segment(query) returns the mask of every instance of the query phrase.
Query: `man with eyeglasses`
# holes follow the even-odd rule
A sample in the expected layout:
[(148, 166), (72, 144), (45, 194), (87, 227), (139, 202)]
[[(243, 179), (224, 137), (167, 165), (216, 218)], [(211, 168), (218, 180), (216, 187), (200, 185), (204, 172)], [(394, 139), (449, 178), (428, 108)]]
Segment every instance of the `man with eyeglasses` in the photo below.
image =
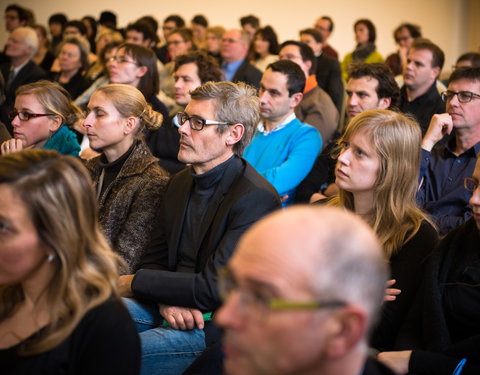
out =
[(401, 90), (400, 110), (404, 113), (413, 115), (419, 123), (422, 131), (422, 135), (425, 135), (430, 121), (433, 115), (445, 112), (445, 104), (442, 100), (436, 87), (436, 83), (444, 64), (444, 53), (437, 45), (426, 39), (418, 38), (412, 44), (408, 52), (406, 65), (404, 66), (403, 77), (404, 84)]
[(224, 330), (223, 343), (225, 372), (229, 375), (290, 374), (354, 375), (393, 374), (367, 355), (367, 336), (375, 322), (383, 299), (387, 277), (387, 268), (379, 242), (370, 227), (358, 217), (347, 211), (332, 207), (297, 206), (272, 214), (255, 224), (242, 238), (219, 282), (224, 302), (215, 319)]
[(220, 53), (222, 58), (222, 63), (221, 68), (227, 81), (236, 82), (243, 82), (252, 86), (258, 89), (262, 73), (257, 68), (250, 64), (247, 57), (250, 46), (250, 41), (248, 33), (245, 31), (237, 29), (227, 30), (223, 36)]
[[(430, 213), (437, 223), (441, 233), (445, 234), (471, 217), (472, 213), (468, 201), (471, 195), (463, 189), (463, 179), (472, 175), (480, 149), (480, 67), (466, 67), (455, 70), (451, 76), (447, 91), (441, 94), (446, 103), (447, 113), (434, 115), (422, 142), (421, 181), (417, 196), (419, 203), (426, 211)], [(450, 135), (448, 143), (435, 146), (445, 135)]]
[(120, 282), (122, 296), (135, 298), (125, 300), (134, 320), (138, 323), (144, 356), (142, 374), (154, 374), (181, 373), (217, 336), (210, 318), (221, 302), (217, 286), (218, 270), (225, 265), (232, 254), (239, 238), (250, 226), (263, 216), (280, 207), (280, 201), (275, 189), (248, 164), (241, 156), (245, 147), (249, 143), (259, 118), (256, 91), (247, 85), (227, 82), (207, 82), (190, 93), (191, 99), (184, 111), (177, 116), (180, 136), (178, 159), (190, 167), (172, 177), (166, 189), (163, 204), (159, 212), (163, 225), (157, 228), (150, 247), (142, 261), (141, 269), (134, 275), (122, 276)]

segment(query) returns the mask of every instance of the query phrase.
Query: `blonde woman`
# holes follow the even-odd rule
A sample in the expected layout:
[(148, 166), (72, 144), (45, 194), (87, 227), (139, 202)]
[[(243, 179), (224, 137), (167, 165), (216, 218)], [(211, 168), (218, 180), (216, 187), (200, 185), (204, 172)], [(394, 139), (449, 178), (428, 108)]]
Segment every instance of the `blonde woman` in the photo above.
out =
[(0, 352), (1, 374), (39, 374), (137, 374), (140, 366), (140, 350), (138, 336), (126, 310), (118, 297), (117, 286), (119, 260), (110, 249), (98, 225), (96, 201), (88, 173), (78, 160), (70, 156), (62, 156), (55, 151), (31, 149), (0, 157)]
[(335, 172), (339, 195), (331, 200), (329, 204), (342, 206), (356, 213), (372, 226), (383, 245), (385, 256), (391, 265), (392, 278), (396, 280), (395, 288), (401, 289), (401, 293), (394, 301), (386, 303), (380, 324), (373, 339), (373, 344), (378, 347), (389, 347), (397, 332), (414, 298), (420, 283), (426, 261), (438, 240), (437, 232), (427, 217), (416, 205), (415, 195), (419, 176), (421, 132), (417, 123), (410, 118), (396, 112), (385, 110), (370, 110), (358, 115), (348, 124), (344, 134), (340, 139), (338, 149), (339, 153)]
[(93, 179), (99, 203), (100, 221), (106, 235), (115, 251), (122, 256), (128, 265), (128, 269), (123, 269), (121, 273), (134, 273), (138, 269), (141, 258), (150, 242), (153, 229), (159, 225), (158, 214), (165, 187), (168, 179), (167, 174), (158, 164), (158, 160), (151, 154), (142, 137), (144, 128), (154, 130), (161, 126), (163, 119), (161, 114), (152, 110), (139, 90), (128, 84), (110, 84), (98, 88), (89, 101), (88, 108), (89, 113), (84, 122), (84, 126), (92, 148), (102, 152), (100, 156), (90, 160), (86, 164)]
[(16, 93), (14, 109), (9, 115), (13, 129), (13, 138), (2, 143), (0, 150), (2, 154), (6, 154), (28, 148), (42, 148), (55, 150), (64, 155), (78, 156), (80, 149), (76, 134), (69, 128), (82, 116), (79, 108), (72, 103), (68, 92), (57, 83), (43, 80), (19, 87)]

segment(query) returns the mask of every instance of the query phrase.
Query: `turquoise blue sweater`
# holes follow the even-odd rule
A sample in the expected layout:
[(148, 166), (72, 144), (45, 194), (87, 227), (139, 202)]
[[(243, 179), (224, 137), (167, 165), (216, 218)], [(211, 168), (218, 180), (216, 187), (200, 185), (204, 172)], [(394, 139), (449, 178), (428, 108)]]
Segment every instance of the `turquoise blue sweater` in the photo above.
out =
[(69, 129), (66, 125), (62, 125), (50, 138), (43, 147), (43, 149), (48, 149), (55, 150), (64, 155), (78, 156), (80, 152), (80, 146), (78, 142), (77, 138), (74, 132)]
[(256, 170), (274, 186), (281, 197), (288, 195), (288, 199), (282, 204), (285, 206), (293, 202), (297, 187), (310, 171), (318, 154), (321, 150), (322, 142), (321, 136), (316, 128), (301, 122), (296, 118), (282, 128), (266, 134), (257, 129), (249, 146), (247, 146), (243, 155), (246, 160), (254, 166)]

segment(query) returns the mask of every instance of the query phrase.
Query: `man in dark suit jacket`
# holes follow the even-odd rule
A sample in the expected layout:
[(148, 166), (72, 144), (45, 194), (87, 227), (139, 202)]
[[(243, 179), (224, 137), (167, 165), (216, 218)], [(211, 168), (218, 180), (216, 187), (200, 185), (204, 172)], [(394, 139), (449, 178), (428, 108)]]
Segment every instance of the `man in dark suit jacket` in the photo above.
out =
[(340, 65), (337, 60), (323, 53), (323, 38), (320, 32), (312, 28), (310, 29), (305, 29), (300, 31), (300, 38), (301, 42), (307, 44), (314, 52), (316, 59), (316, 69), (315, 73), (318, 85), (320, 87), (329, 94), (337, 109), (341, 113), (344, 100), (344, 88), (342, 80)]
[(141, 337), (144, 355), (143, 364), (145, 373), (161, 374), (167, 371), (181, 373), (212, 340), (210, 316), (221, 304), (217, 284), (218, 273), (231, 256), (240, 236), (261, 217), (281, 206), (276, 190), (241, 157), (244, 147), (249, 143), (259, 119), (258, 100), (255, 90), (243, 84), (235, 84), (228, 82), (208, 82), (191, 92), (191, 99), (182, 114), (178, 116), (180, 139), (179, 160), (191, 166), (173, 177), (167, 186), (163, 205), (160, 210), (162, 224), (143, 260), (141, 268), (136, 274), (120, 277), (122, 296), (135, 298), (143, 303), (130, 299), (125, 299), (133, 318), (142, 328)]
[(261, 71), (256, 68), (248, 62), (247, 56), (249, 48), (249, 35), (245, 32), (237, 29), (233, 29), (228, 31), (224, 34), (221, 49), (221, 54), (223, 62), (221, 67), (227, 81), (238, 82), (244, 82), (256, 88), (259, 88), (259, 83), (261, 79), (262, 75)]
[[(30, 83), (46, 78), (46, 74), (44, 70), (37, 65), (31, 60), (38, 48), (38, 41), (36, 33), (32, 28), (26, 27), (20, 27), (11, 32), (6, 45), (6, 55), (10, 58), (10, 63), (5, 63), (0, 66), (0, 70), (5, 80), (5, 106), (8, 112), (12, 110), (15, 102), (15, 93), (18, 87)], [(9, 121), (6, 124), (10, 132), (12, 131)]]

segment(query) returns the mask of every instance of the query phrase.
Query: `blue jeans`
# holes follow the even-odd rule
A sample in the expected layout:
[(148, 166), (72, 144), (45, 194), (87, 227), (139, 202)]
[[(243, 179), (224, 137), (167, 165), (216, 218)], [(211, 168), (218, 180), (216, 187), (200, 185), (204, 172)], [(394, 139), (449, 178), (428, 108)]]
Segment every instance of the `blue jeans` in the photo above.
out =
[(205, 335), (203, 330), (195, 329), (186, 331), (176, 330), (169, 327), (162, 326), (163, 320), (159, 312), (158, 305), (149, 305), (138, 302), (135, 299), (123, 298), (124, 303), (128, 309), (131, 316), (136, 325), (140, 337), (142, 348), (142, 364), (141, 375), (175, 375), (180, 374), (202, 353), (205, 348)]

